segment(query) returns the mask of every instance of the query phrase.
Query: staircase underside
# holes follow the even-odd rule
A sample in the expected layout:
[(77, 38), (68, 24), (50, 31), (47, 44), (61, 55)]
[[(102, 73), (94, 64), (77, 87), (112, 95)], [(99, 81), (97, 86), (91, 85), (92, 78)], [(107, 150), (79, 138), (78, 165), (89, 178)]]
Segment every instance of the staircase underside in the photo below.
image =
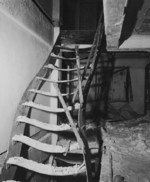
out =
[[(50, 181), (70, 181), (70, 178), (77, 179), (83, 181), (91, 182), (96, 176), (95, 170), (96, 166), (94, 161), (99, 159), (99, 143), (97, 135), (98, 128), (88, 128), (88, 123), (81, 124), (82, 117), (85, 113), (81, 110), (85, 108), (82, 105), (84, 101), (83, 96), (83, 88), (87, 82), (90, 84), (93, 72), (92, 68), (95, 66), (95, 57), (96, 59), (99, 43), (99, 34), (100, 28), (97, 33), (84, 31), (63, 31), (59, 36), (47, 60), (39, 72), (31, 82), (24, 94), (19, 104), (14, 122), (7, 158), (0, 177), (0, 181), (43, 181), (47, 182)], [(41, 114), (46, 116), (49, 115), (50, 121), (43, 121), (40, 116)], [(50, 106), (45, 99), (50, 100)], [(32, 131), (36, 131), (34, 135), (31, 135)], [(43, 99), (46, 101), (43, 105)], [(39, 113), (37, 116), (33, 113)], [(88, 135), (89, 131), (92, 135)], [(51, 104), (52, 101), (55, 104)]]

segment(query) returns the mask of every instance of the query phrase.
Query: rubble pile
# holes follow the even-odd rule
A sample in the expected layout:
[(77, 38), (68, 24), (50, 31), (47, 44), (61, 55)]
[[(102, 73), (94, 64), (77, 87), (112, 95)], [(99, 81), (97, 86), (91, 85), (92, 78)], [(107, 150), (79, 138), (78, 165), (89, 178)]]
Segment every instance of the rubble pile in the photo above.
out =
[(105, 126), (102, 130), (103, 144), (102, 159), (101, 164), (101, 169), (100, 182), (117, 182), (117, 176), (120, 176), (121, 182), (125, 181), (126, 182), (150, 182), (150, 118), (146, 117), (141, 117), (137, 119), (133, 119), (125, 121), (115, 122), (107, 122)]

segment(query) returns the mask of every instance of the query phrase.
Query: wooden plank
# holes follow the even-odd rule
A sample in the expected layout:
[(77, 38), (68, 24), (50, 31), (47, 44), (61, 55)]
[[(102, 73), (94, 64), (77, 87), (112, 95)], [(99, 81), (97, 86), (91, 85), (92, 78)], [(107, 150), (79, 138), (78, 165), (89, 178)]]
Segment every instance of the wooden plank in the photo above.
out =
[(52, 83), (60, 83), (58, 84), (65, 83), (69, 83), (78, 81), (78, 78), (76, 78), (69, 80), (60, 80), (56, 81), (54, 80), (48, 79), (41, 77), (35, 77), (39, 80), (40, 80)]
[(74, 133), (79, 144), (82, 150), (84, 147), (84, 145), (82, 140), (77, 129), (75, 124), (69, 111), (64, 100), (58, 87), (55, 83), (54, 85), (56, 90), (59, 97), (61, 103), (65, 111), (67, 118), (68, 119), (72, 129)]
[[(75, 71), (79, 70), (76, 68), (72, 68), (68, 69), (70, 68), (66, 69), (63, 69), (55, 66), (51, 64), (50, 64), (43, 67), (48, 68), (53, 70), (62, 71), (68, 72)], [(78, 69), (82, 70), (84, 69), (84, 66), (83, 66)]]
[[(102, 24), (103, 13), (101, 13), (99, 20), (98, 26), (96, 32), (94, 36), (94, 38), (91, 50), (88, 56), (88, 59), (84, 68), (82, 75), (82, 79), (81, 81), (83, 81), (83, 79), (84, 79), (88, 69), (90, 68), (90, 72), (94, 70), (94, 64), (93, 64), (95, 61), (97, 55), (98, 49), (98, 48), (100, 45), (102, 40), (103, 32), (103, 22)], [(72, 100), (73, 100), (73, 104), (74, 102), (79, 90), (79, 85), (78, 85), (75, 91), (75, 93)], [(86, 100), (84, 100), (84, 104), (82, 105), (85, 105), (86, 101)], [(88, 79), (89, 75), (87, 78), (88, 81), (89, 77)], [(85, 95), (84, 98), (85, 99)]]
[[(22, 104), (24, 106), (33, 108), (39, 110), (52, 113), (62, 113), (66, 111), (62, 108), (56, 108), (50, 107), (35, 103), (31, 101), (27, 102), (26, 102)], [(70, 105), (68, 108), (69, 111), (73, 109), (72, 108)]]
[(114, 48), (118, 48), (119, 46), (119, 41), (121, 34), (123, 24), (124, 20), (124, 10), (127, 4), (127, 1), (129, 0), (103, 0), (104, 13), (105, 31), (107, 43), (107, 48), (109, 49)]
[(83, 103), (83, 99), (82, 84), (82, 78), (80, 70), (80, 60), (78, 47), (77, 45), (75, 49), (76, 51), (75, 50), (76, 56), (76, 61), (77, 71), (78, 79), (79, 93), (79, 97), (80, 102), (81, 106)]
[(52, 57), (56, 59), (66, 60), (71, 61), (75, 61), (77, 59), (75, 58), (67, 58), (62, 56), (56, 55), (56, 54), (52, 52), (51, 54), (51, 58)]
[(77, 128), (76, 129), (76, 125), (75, 125), (72, 117), (70, 113), (62, 96), (58, 86), (56, 85), (58, 84), (54, 84), (55, 87), (59, 97), (59, 99), (64, 109), (68, 120), (71, 126), (77, 140), (77, 142), (78, 142), (83, 154), (85, 166), (86, 170), (87, 182), (92, 182), (92, 178), (91, 165), (91, 160), (87, 142), (87, 141), (82, 138), (81, 137)]
[(45, 123), (41, 121), (35, 119), (31, 119), (25, 116), (20, 116), (17, 118), (17, 122), (22, 123), (30, 124), (31, 125), (39, 128), (43, 130), (54, 132), (70, 131), (71, 131), (71, 127), (67, 124), (56, 125), (47, 123)]
[[(51, 57), (53, 57), (53, 58), (67, 61), (76, 61), (76, 58), (70, 57), (72, 58), (68, 58), (61, 56), (57, 55), (53, 53), (51, 53)], [(68, 48), (68, 50), (66, 49), (66, 51), (65, 50), (65, 48), (64, 50), (62, 46), (61, 48), (63, 49), (61, 51), (63, 52), (67, 52), (67, 51), (71, 52), (75, 52), (75, 49)], [(87, 56), (83, 56), (85, 57), (81, 57), (80, 60), (81, 60), (87, 59)], [(84, 50), (83, 49), (82, 53), (88, 53), (89, 55), (89, 50), (88, 52)], [(79, 52), (81, 52), (80, 50)]]
[(49, 153), (63, 153), (65, 152), (65, 148), (61, 146), (58, 145), (56, 146), (44, 143), (37, 140), (35, 140), (29, 137), (22, 135), (15, 135), (12, 139), (13, 142), (20, 142), (29, 146), (38, 150)]
[[(57, 97), (59, 96), (55, 93), (47, 92), (39, 90), (33, 89), (29, 89), (31, 90), (27, 90), (30, 92), (42, 95), (52, 97)], [(62, 96), (66, 96), (74, 94), (74, 92), (70, 93), (62, 93)]]
[[(76, 45), (69, 44), (71, 45), (68, 44), (66, 45), (58, 45), (57, 48), (58, 46), (61, 50), (61, 52), (75, 52), (75, 47)], [(86, 46), (84, 47), (80, 45), (82, 48), (79, 49), (79, 53), (89, 53), (91, 48), (91, 45)]]
[[(66, 148), (67, 148), (66, 146), (56, 145), (47, 144), (31, 138), (23, 135), (15, 135), (12, 139), (13, 142), (20, 142), (27, 145), (40, 151), (42, 151), (48, 153), (53, 153), (62, 154), (66, 152)], [(76, 142), (74, 143), (69, 145), (67, 153), (82, 154), (82, 152), (80, 148), (78, 143)]]
[(55, 167), (48, 164), (44, 164), (38, 163), (34, 161), (25, 159), (26, 158), (18, 157), (12, 157), (14, 158), (9, 158), (7, 162), (8, 165), (15, 165), (26, 169), (34, 172), (46, 175), (53, 176), (66, 176), (77, 175), (84, 174), (85, 172), (85, 166), (83, 165), (84, 166), (79, 165), (75, 165), (70, 167)]
[(93, 44), (64, 44), (60, 45), (57, 45), (57, 47), (59, 47), (61, 49), (71, 50), (75, 52), (75, 47), (78, 46), (79, 48), (79, 52), (82, 51), (89, 51), (91, 49), (92, 45)]
[(9, 180), (5, 181), (2, 182), (20, 182), (18, 181), (12, 180)]
[(84, 30), (62, 30), (60, 34), (61, 35), (62, 43), (65, 44), (69, 44), (67, 43), (74, 44), (91, 44), (93, 41), (94, 36), (95, 32), (96, 31)]

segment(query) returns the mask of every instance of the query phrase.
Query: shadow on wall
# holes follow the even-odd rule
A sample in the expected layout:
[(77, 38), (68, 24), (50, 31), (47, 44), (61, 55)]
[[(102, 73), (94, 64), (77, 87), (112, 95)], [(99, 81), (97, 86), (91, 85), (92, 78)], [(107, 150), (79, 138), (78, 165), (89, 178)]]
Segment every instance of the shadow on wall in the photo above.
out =
[[(99, 122), (107, 119), (116, 118), (119, 116), (117, 110), (121, 107), (125, 105), (129, 105), (129, 103), (133, 102), (133, 93), (131, 79), (130, 70), (129, 66), (123, 66), (125, 65), (118, 66), (114, 66), (116, 57), (110, 54), (106, 60), (102, 60), (100, 61), (95, 74), (94, 77), (90, 90), (88, 97), (88, 101), (87, 110), (90, 111), (88, 116), (86, 117), (90, 120), (92, 120), (92, 118), (97, 125), (101, 124)], [(121, 119), (123, 118), (118, 118)]]
[(107, 53), (107, 54), (102, 56), (99, 60), (98, 66), (97, 66), (95, 74), (92, 82), (88, 96), (87, 110), (89, 114), (90, 115), (86, 117), (93, 118), (93, 119), (95, 122), (99, 122), (101, 118), (106, 118), (106, 116), (107, 112), (102, 112), (105, 111), (106, 111), (108, 107), (109, 94), (110, 86), (114, 69), (114, 62), (115, 60), (113, 55)]

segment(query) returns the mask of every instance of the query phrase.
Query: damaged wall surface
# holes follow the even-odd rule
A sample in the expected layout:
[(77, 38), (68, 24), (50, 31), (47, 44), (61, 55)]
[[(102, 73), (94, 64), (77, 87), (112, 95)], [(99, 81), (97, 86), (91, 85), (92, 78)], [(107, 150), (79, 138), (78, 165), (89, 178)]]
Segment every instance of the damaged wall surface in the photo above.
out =
[(128, 1), (126, 0), (103, 0), (104, 12), (105, 30), (106, 37), (107, 41), (107, 47), (108, 49), (112, 48), (117, 48), (119, 45), (119, 40), (121, 33), (122, 28), (124, 19), (124, 10), (126, 6)]

